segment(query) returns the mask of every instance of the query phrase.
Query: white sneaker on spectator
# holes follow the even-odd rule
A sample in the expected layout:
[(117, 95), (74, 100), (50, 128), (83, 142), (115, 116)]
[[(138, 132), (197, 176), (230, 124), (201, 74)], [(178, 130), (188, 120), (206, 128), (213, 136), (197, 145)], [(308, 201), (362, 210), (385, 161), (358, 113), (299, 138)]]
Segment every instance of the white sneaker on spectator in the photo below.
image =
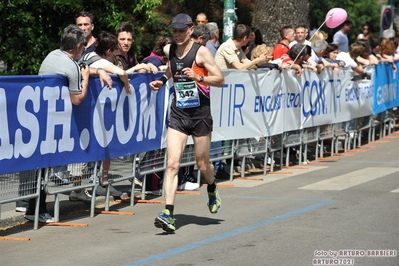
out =
[[(110, 196), (118, 197), (122, 196), (123, 193), (120, 191), (119, 191), (112, 186), (110, 184)], [(96, 190), (96, 194), (100, 196), (105, 196), (106, 194), (107, 189), (106, 187), (98, 186)]]
[(84, 189), (80, 191), (82, 192), (76, 193), (75, 191), (71, 191), (70, 195), (69, 196), (69, 200), (72, 201), (78, 201), (91, 202), (92, 197), (86, 189)]
[(192, 191), (200, 189), (199, 188), (199, 184), (197, 183), (195, 183), (189, 182), (188, 181), (178, 186), (178, 190), (182, 191), (183, 190), (188, 191)]
[(25, 207), (16, 207), (15, 210), (17, 212), (26, 212), (27, 208)]
[[(48, 213), (42, 213), (44, 214), (39, 214), (39, 216), (38, 221), (42, 223), (53, 223), (55, 222), (53, 217)], [(25, 215), (25, 218), (30, 221), (34, 221), (35, 215)]]

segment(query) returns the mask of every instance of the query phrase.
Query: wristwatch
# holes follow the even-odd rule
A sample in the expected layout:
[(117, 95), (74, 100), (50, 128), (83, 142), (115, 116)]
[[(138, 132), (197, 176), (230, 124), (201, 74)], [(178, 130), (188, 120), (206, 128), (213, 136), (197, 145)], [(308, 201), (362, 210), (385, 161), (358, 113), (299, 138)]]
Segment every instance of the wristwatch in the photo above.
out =
[(203, 82), (204, 80), (204, 76), (200, 75), (199, 80), (199, 82)]

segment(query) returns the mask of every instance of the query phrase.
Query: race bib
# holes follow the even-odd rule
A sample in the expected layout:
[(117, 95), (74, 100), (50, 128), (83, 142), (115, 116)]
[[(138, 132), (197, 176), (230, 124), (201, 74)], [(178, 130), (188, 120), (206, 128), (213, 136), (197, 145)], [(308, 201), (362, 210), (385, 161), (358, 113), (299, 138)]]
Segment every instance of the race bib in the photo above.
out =
[(176, 93), (176, 106), (179, 108), (189, 108), (196, 107), (200, 106), (200, 102), (198, 89), (195, 81), (190, 81), (192, 82), (178, 82), (174, 84), (175, 89)]

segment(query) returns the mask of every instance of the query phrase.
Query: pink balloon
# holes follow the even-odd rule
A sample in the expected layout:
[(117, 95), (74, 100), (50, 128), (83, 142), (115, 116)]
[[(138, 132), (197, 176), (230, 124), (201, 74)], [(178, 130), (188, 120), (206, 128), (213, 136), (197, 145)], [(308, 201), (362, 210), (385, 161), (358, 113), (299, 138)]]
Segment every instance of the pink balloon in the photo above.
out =
[(331, 28), (332, 29), (337, 27), (343, 23), (347, 18), (347, 13), (344, 9), (340, 8), (334, 8), (330, 10), (329, 10), (327, 14), (326, 15), (326, 19), (325, 17), (327, 27)]

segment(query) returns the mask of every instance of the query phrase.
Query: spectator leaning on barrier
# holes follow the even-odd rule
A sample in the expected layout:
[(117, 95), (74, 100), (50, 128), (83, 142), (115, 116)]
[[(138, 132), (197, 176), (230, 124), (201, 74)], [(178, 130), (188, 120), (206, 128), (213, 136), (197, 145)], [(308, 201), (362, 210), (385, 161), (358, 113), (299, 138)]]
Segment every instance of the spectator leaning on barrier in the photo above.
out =
[(243, 70), (247, 69), (256, 68), (256, 65), (265, 63), (271, 58), (266, 54), (262, 54), (257, 58), (253, 61), (249, 60), (242, 49), (242, 47), (247, 45), (250, 32), (251, 32), (250, 28), (246, 25), (242, 24), (238, 24), (234, 31), (233, 37), (228, 39), (226, 42), (222, 43), (218, 49), (215, 57), (215, 61), (221, 70), (228, 69), (232, 69)]
[(210, 51), (205, 47), (193, 42), (190, 37), (194, 29), (192, 19), (187, 15), (182, 13), (175, 16), (170, 26), (173, 30), (174, 43), (170, 46), (170, 50), (164, 49), (169, 59), (169, 66), (165, 73), (160, 80), (153, 81), (149, 84), (152, 90), (158, 90), (166, 83), (169, 78), (173, 78), (174, 86), (174, 96), (171, 102), (169, 123), (167, 133), (167, 164), (164, 181), (166, 207), (155, 219), (154, 225), (168, 232), (176, 231), (175, 221), (173, 217), (175, 196), (177, 188), (177, 175), (179, 168), (179, 163), (187, 142), (188, 136), (192, 135), (197, 165), (208, 184), (207, 188), (209, 201), (208, 206), (211, 213), (218, 213), (221, 203), (214, 176), (214, 167), (209, 160), (212, 126), (212, 119), (210, 107), (210, 86), (223, 86), (225, 78), (215, 63)]
[(317, 69), (318, 73), (322, 73), (321, 72), (324, 68), (323, 59), (323, 55), (328, 45), (328, 44), (325, 40), (319, 39), (312, 43), (312, 48), (313, 52), (311, 57), (309, 60), (313, 62)]
[(132, 50), (132, 45), (134, 41), (134, 32), (133, 27), (130, 23), (126, 22), (122, 22), (116, 29), (116, 36), (118, 40), (118, 49), (114, 51), (113, 55), (110, 56), (106, 59), (124, 70), (128, 73), (139, 72), (153, 72), (155, 75), (158, 71), (158, 68), (151, 63), (143, 63), (139, 64), (137, 60), (136, 56)]
[[(69, 82), (69, 87), (71, 102), (75, 105), (79, 105), (85, 97), (88, 89), (89, 75), (99, 75), (101, 84), (103, 87), (105, 82), (112, 89), (112, 80), (108, 74), (92, 67), (88, 67), (84, 66), (75, 70), (75, 65), (77, 65), (76, 60), (80, 59), (86, 44), (86, 37), (85, 32), (76, 25), (70, 25), (64, 29), (61, 39), (61, 48), (53, 51), (45, 58), (40, 68), (39, 74), (60, 74), (66, 76)], [(83, 164), (76, 164), (75, 167), (68, 167), (67, 165), (57, 166), (53, 168), (52, 178), (64, 184), (69, 183), (70, 174), (72, 174), (73, 181), (75, 186), (81, 183)], [(81, 190), (71, 191), (69, 198), (72, 201), (78, 201), (91, 202), (91, 196), (85, 188)], [(74, 65), (70, 62), (73, 61)]]
[(394, 70), (395, 71), (397, 70), (396, 65), (394, 61), (395, 60), (395, 56), (396, 48), (394, 42), (389, 39), (385, 38), (382, 38), (381, 41), (381, 52), (379, 58), (381, 61), (382, 62), (386, 62), (391, 63)]
[(142, 63), (151, 63), (155, 66), (161, 71), (165, 71), (167, 67), (168, 58), (166, 56), (164, 52), (164, 47), (172, 42), (172, 40), (170, 37), (160, 36), (157, 40), (153, 49), (149, 56), (145, 57), (141, 62)]
[[(79, 28), (75, 25), (69, 25), (62, 32), (60, 49), (55, 50), (49, 53), (43, 61), (39, 70), (39, 75), (59, 74), (67, 77), (68, 81), (68, 86), (70, 94), (70, 99), (73, 104), (78, 105), (82, 102), (87, 92), (90, 71), (88, 67), (84, 67), (80, 68), (76, 61), (76, 60), (80, 58), (86, 43), (84, 31)], [(46, 209), (45, 194), (41, 192), (39, 216), (39, 222), (46, 222), (44, 223), (55, 222)], [(29, 205), (25, 217), (29, 220), (34, 220), (35, 200), (29, 202)], [(90, 195), (85, 195), (86, 197), (90, 197)]]
[(312, 49), (309, 46), (296, 43), (298, 44), (296, 44), (290, 48), (287, 54), (283, 54), (280, 58), (277, 59), (272, 61), (271, 63), (276, 64), (278, 65), (280, 70), (288, 70), (290, 69), (295, 70), (295, 74), (299, 77), (302, 73), (302, 63), (307, 60), (310, 56), (311, 51), (308, 49)]
[(379, 63), (379, 59), (372, 53), (372, 49), (369, 41), (365, 40), (362, 39), (355, 42), (362, 44), (365, 48), (363, 54), (359, 57), (357, 59), (361, 64), (365, 66), (370, 65), (376, 65)]
[[(118, 45), (117, 38), (113, 35), (107, 32), (102, 31), (99, 35), (97, 39), (97, 43), (95, 51), (87, 54), (82, 57), (82, 61), (90, 66), (95, 68), (99, 71), (105, 71), (112, 74), (117, 74), (124, 85), (125, 90), (128, 95), (132, 93), (127, 74), (124, 70), (115, 65), (109, 61), (104, 58), (106, 58), (113, 54)], [(102, 181), (108, 181), (108, 172), (110, 164), (110, 160), (104, 160), (103, 163), (103, 170)], [(120, 197), (122, 194), (122, 192), (117, 190), (110, 184), (110, 195), (116, 197)], [(99, 185), (96, 190), (96, 194), (102, 196), (106, 195), (106, 187)]]

